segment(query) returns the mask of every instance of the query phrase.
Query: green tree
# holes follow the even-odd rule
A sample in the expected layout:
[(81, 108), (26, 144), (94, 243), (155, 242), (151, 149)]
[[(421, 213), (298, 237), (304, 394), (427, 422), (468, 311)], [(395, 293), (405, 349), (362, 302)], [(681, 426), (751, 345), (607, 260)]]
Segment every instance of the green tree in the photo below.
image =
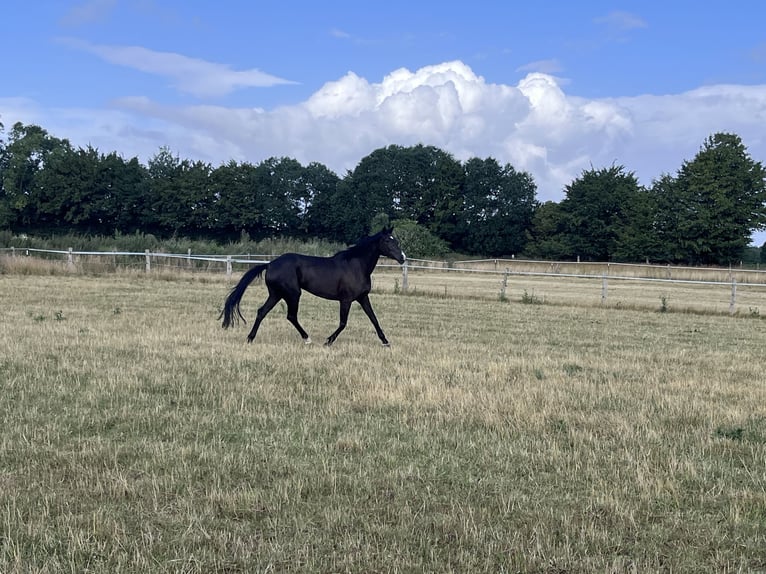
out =
[[(297, 237), (311, 235), (327, 237), (332, 235), (333, 223), (325, 217), (332, 214), (333, 193), (339, 180), (336, 175), (321, 164), (313, 163), (305, 167), (295, 160), (288, 158), (270, 158), (255, 166), (249, 163), (239, 164), (233, 161), (214, 169), (210, 179), (211, 191), (215, 201), (211, 219), (213, 228), (218, 235), (232, 239), (244, 232), (255, 239), (278, 235)], [(344, 210), (342, 206), (338, 209), (343, 214)]]
[(738, 135), (724, 133), (717, 133), (706, 139), (695, 159), (684, 163), (675, 179), (664, 182), (666, 188), (659, 191), (669, 196), (663, 208), (673, 212), (671, 221), (663, 221), (663, 233), (668, 236), (674, 259), (694, 264), (727, 264), (739, 262), (753, 231), (766, 228), (766, 173), (761, 163), (752, 160)]
[(310, 211), (310, 220), (312, 229), (321, 230), (321, 236), (340, 242), (351, 243), (365, 235), (371, 230), (372, 220), (377, 216), (383, 215), (390, 219), (388, 210), (374, 211), (374, 207), (369, 207), (368, 198), (363, 195), (363, 190), (353, 184), (354, 173), (348, 172), (343, 179), (339, 179), (333, 189), (329, 189), (316, 197)]
[(127, 163), (114, 152), (104, 156), (93, 147), (76, 149), (61, 147), (50, 154), (43, 169), (38, 173), (36, 196), (38, 225), (50, 231), (110, 235), (116, 232), (132, 233), (140, 229), (140, 217), (145, 188), (144, 170), (135, 158)]
[(0, 161), (0, 174), (2, 178), (3, 208), (5, 224), (24, 228), (31, 231), (46, 226), (46, 222), (38, 217), (41, 197), (41, 191), (38, 184), (40, 173), (50, 158), (51, 154), (68, 152), (72, 147), (67, 140), (53, 137), (44, 129), (35, 125), (27, 125), (17, 122), (12, 128), (7, 142), (3, 147), (2, 157)]
[(653, 205), (653, 213), (651, 217), (651, 228), (657, 241), (656, 248), (652, 259), (668, 263), (686, 260), (682, 237), (682, 222), (685, 216), (684, 210), (678, 202), (681, 201), (676, 178), (668, 174), (663, 174), (660, 178), (656, 179), (649, 190), (649, 203)]
[(290, 158), (270, 158), (257, 165), (254, 174), (259, 202), (258, 208), (259, 236), (275, 236), (279, 235), (296, 236), (302, 234), (307, 210), (313, 198), (311, 188), (305, 185), (304, 169), (298, 161)]
[(211, 194), (214, 199), (214, 204), (211, 216), (211, 227), (217, 237), (223, 239), (234, 240), (244, 232), (249, 235), (256, 229), (256, 214), (255, 195), (253, 189), (253, 173), (255, 169), (253, 165), (249, 163), (240, 164), (232, 160), (214, 169), (210, 178)]
[(636, 205), (636, 197), (640, 189), (637, 179), (632, 172), (627, 172), (623, 166), (614, 165), (608, 168), (592, 169), (583, 172), (581, 176), (565, 188), (565, 197), (560, 204), (563, 234), (562, 243), (567, 246), (571, 258), (580, 257), (586, 260), (601, 261), (608, 261), (616, 251), (619, 240), (628, 220), (630, 205)]
[(301, 217), (301, 227), (308, 236), (337, 240), (341, 240), (341, 236), (335, 230), (338, 225), (338, 221), (343, 219), (344, 206), (333, 206), (333, 202), (338, 189), (340, 178), (323, 164), (316, 162), (312, 162), (304, 169), (304, 180), (306, 188), (306, 194), (310, 199), (306, 204), (305, 209)]
[(460, 215), (460, 222), (463, 230), (461, 240), (457, 248), (463, 251), (491, 256), (510, 255), (520, 253), (524, 250), (528, 237), (527, 232), (531, 225), (537, 203), (535, 198), (536, 186), (532, 177), (527, 172), (518, 172), (509, 164), (502, 166), (493, 158), (482, 159), (472, 158), (464, 164), (463, 206)]
[(43, 168), (38, 175), (35, 195), (37, 214), (37, 225), (51, 232), (62, 232), (81, 231), (85, 233), (103, 233), (100, 223), (104, 223), (109, 216), (103, 212), (104, 196), (107, 192), (106, 186), (102, 187), (98, 180), (99, 162), (100, 158), (98, 152), (92, 147), (76, 149), (66, 146), (53, 151), (49, 156)]
[(5, 139), (3, 134), (4, 130), (4, 124), (0, 121), (0, 230), (7, 229), (13, 226), (15, 217), (3, 184), (3, 174), (5, 170), (6, 154), (6, 146)]
[(624, 218), (621, 225), (616, 227), (616, 239), (614, 247), (611, 253), (611, 258), (618, 261), (668, 261), (666, 247), (657, 225), (660, 212), (658, 196), (641, 186), (636, 193), (628, 195), (623, 206)]
[(435, 147), (419, 145), (411, 147), (392, 145), (376, 150), (362, 159), (355, 169), (345, 179), (348, 188), (340, 189), (351, 223), (350, 228), (356, 231), (368, 232), (371, 218), (380, 213), (388, 215), (391, 220), (402, 219), (411, 219), (442, 237), (450, 235), (457, 222), (463, 176), (460, 163), (449, 154)]
[(143, 226), (142, 218), (145, 211), (145, 202), (148, 194), (149, 180), (146, 168), (140, 162), (137, 157), (125, 160), (114, 151), (102, 157), (99, 166), (99, 180), (106, 191), (103, 200), (103, 211), (107, 220), (112, 222), (112, 230), (127, 234), (133, 234), (142, 230)]
[(212, 169), (209, 164), (197, 161), (182, 160), (170, 152), (168, 148), (161, 148), (159, 152), (149, 160), (147, 168), (149, 188), (149, 197), (144, 214), (145, 225), (150, 232), (161, 235), (186, 235), (194, 237), (204, 236), (209, 232), (211, 225), (211, 211), (214, 198), (211, 191), (210, 180)]
[(546, 201), (537, 207), (533, 216), (531, 224), (526, 233), (528, 241), (525, 255), (533, 258), (555, 260), (571, 258), (571, 249), (564, 241), (563, 217), (560, 204), (552, 201)]
[(395, 233), (403, 250), (409, 258), (439, 258), (443, 257), (449, 253), (449, 248), (447, 243), (413, 220), (397, 220), (394, 224)]

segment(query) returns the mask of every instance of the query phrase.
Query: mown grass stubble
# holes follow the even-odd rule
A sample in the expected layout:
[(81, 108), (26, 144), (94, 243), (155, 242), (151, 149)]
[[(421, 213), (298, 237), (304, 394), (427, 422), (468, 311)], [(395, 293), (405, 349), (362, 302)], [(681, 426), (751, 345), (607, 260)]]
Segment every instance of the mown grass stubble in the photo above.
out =
[[(357, 307), (335, 347), (303, 346), (279, 307), (266, 319), (255, 345), (245, 345), (246, 329), (222, 331), (215, 318), (228, 286), (219, 280), (154, 280), (141, 277), (50, 277), (1, 275), (3, 331), (0, 335), (0, 405), (5, 423), (0, 444), (0, 570), (5, 572), (510, 571), (755, 571), (766, 568), (766, 420), (762, 363), (763, 322), (739, 318), (375, 294), (372, 301), (393, 348), (381, 348), (364, 314)], [(337, 305), (305, 296), (300, 320), (317, 341), (336, 327)], [(245, 296), (244, 309), (251, 320), (265, 293), (257, 285)]]

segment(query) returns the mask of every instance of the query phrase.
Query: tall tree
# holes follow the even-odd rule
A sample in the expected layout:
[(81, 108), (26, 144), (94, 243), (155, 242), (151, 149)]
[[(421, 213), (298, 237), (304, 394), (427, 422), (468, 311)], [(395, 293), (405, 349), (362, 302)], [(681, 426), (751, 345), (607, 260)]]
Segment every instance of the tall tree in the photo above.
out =
[(117, 231), (127, 234), (132, 234), (141, 230), (143, 224), (142, 217), (145, 212), (144, 205), (148, 194), (149, 180), (146, 168), (139, 161), (136, 157), (126, 160), (113, 151), (106, 156), (102, 156), (99, 166), (99, 180), (107, 192), (104, 197), (103, 210), (112, 226), (107, 232)]
[(623, 166), (614, 165), (608, 168), (592, 169), (583, 172), (581, 176), (565, 188), (565, 198), (560, 202), (563, 230), (563, 243), (568, 246), (570, 258), (580, 257), (586, 260), (607, 261), (615, 253), (620, 234), (628, 219), (628, 206), (633, 205), (640, 188), (636, 176), (631, 172), (627, 172)]
[(393, 145), (378, 149), (363, 158), (347, 179), (349, 199), (353, 199), (353, 204), (347, 207), (354, 209), (355, 229), (363, 228), (367, 232), (372, 218), (381, 213), (387, 214), (390, 220), (405, 219), (413, 220), (439, 235), (449, 234), (455, 225), (460, 203), (460, 192), (463, 176), (460, 163), (449, 154), (435, 147), (419, 145), (408, 147)]
[(336, 174), (321, 163), (313, 162), (306, 167), (304, 176), (308, 194), (311, 199), (307, 206), (301, 222), (302, 227), (308, 235), (339, 241), (343, 241), (343, 234), (337, 230), (342, 227), (346, 207), (338, 201), (338, 188), (341, 180)]
[(464, 168), (463, 206), (461, 212), (461, 221), (464, 231), (461, 243), (456, 247), (464, 251), (491, 256), (510, 255), (520, 253), (524, 250), (528, 239), (527, 232), (531, 225), (537, 203), (535, 198), (536, 186), (532, 177), (527, 172), (518, 172), (509, 164), (502, 166), (493, 158), (482, 159), (472, 158), (465, 163)]
[(40, 190), (37, 179), (52, 153), (69, 151), (72, 147), (67, 140), (54, 137), (41, 127), (34, 125), (27, 125), (17, 122), (11, 129), (7, 144), (3, 146), (3, 153), (0, 162), (0, 177), (2, 177), (2, 190), (6, 223), (30, 229), (36, 229), (40, 223), (38, 216)]
[(329, 228), (321, 223), (322, 202), (330, 198), (339, 178), (321, 164), (313, 163), (304, 168), (297, 160), (286, 158), (270, 158), (255, 166), (250, 163), (238, 164), (232, 161), (215, 169), (211, 176), (212, 195), (215, 200), (212, 221), (217, 233), (229, 238), (246, 232), (249, 236), (259, 238), (276, 235), (302, 236)]
[(6, 146), (5, 139), (3, 135), (4, 129), (4, 124), (0, 121), (0, 230), (12, 227), (15, 220), (15, 214), (11, 208), (10, 203), (3, 184), (3, 175), (5, 170), (6, 158)]
[(304, 177), (304, 169), (298, 161), (287, 157), (277, 158), (272, 157), (264, 161), (257, 166), (255, 172), (256, 183), (260, 200), (260, 222), (263, 234), (271, 236), (280, 235), (297, 236), (301, 231), (301, 223), (306, 211), (312, 200), (310, 189), (305, 184)]
[(706, 139), (695, 159), (684, 163), (670, 188), (673, 205), (666, 207), (674, 211), (676, 229), (673, 246), (675, 257), (693, 264), (730, 264), (740, 260), (753, 231), (766, 228), (766, 172), (761, 164), (752, 160), (738, 135), (726, 133), (716, 133)]
[(651, 229), (657, 241), (655, 252), (651, 258), (659, 261), (671, 263), (687, 260), (683, 237), (683, 220), (687, 215), (684, 203), (679, 193), (677, 179), (669, 174), (663, 174), (660, 178), (656, 179), (648, 191), (650, 198), (648, 202), (653, 206), (653, 213), (651, 217)]
[(210, 177), (212, 169), (209, 164), (197, 161), (182, 160), (170, 152), (168, 148), (161, 148), (157, 154), (150, 159), (147, 167), (149, 179), (149, 200), (146, 207), (144, 220), (148, 231), (162, 235), (177, 235), (202, 236), (208, 233), (211, 225), (210, 211), (214, 200), (210, 187)]
[(609, 258), (619, 261), (635, 262), (640, 261), (668, 261), (667, 248), (662, 235), (659, 231), (658, 223), (661, 215), (660, 206), (660, 197), (651, 191), (641, 187), (636, 194), (629, 194), (623, 207), (624, 218), (622, 224), (616, 227), (616, 239)]
[(565, 239), (562, 214), (560, 204), (552, 201), (546, 201), (537, 207), (533, 216), (531, 224), (527, 232), (528, 243), (525, 251), (526, 255), (533, 258), (558, 260), (571, 258), (571, 250)]
[(60, 232), (77, 231), (94, 234), (104, 232), (102, 225), (111, 223), (108, 216), (104, 211), (106, 196), (109, 192), (108, 184), (102, 185), (98, 174), (100, 157), (96, 149), (89, 147), (85, 149), (74, 149), (70, 147), (62, 147), (49, 155), (44, 167), (38, 174), (36, 196), (37, 224), (47, 230)]
[(214, 199), (214, 205), (211, 217), (211, 226), (218, 238), (232, 240), (244, 233), (251, 234), (256, 226), (256, 217), (252, 174), (255, 168), (250, 162), (240, 164), (232, 160), (214, 169), (211, 175), (211, 194)]

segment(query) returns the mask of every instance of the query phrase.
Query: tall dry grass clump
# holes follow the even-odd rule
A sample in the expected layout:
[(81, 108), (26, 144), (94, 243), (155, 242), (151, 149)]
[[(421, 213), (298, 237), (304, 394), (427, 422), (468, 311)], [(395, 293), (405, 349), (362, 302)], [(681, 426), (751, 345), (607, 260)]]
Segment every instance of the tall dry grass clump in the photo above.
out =
[(67, 267), (66, 263), (59, 260), (55, 260), (21, 256), (13, 257), (9, 255), (0, 255), (0, 274), (29, 275), (60, 275), (77, 271), (76, 269)]

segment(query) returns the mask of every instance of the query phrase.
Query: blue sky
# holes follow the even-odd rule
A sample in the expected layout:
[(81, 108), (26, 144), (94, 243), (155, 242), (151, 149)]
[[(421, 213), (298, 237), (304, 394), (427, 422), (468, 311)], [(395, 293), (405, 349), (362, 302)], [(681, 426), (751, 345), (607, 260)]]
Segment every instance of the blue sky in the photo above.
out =
[(322, 162), (341, 176), (376, 148), (389, 144), (438, 146), (460, 159), (490, 156), (534, 175), (540, 200), (561, 200), (563, 187), (590, 166), (623, 165), (647, 185), (664, 173), (674, 173), (698, 152), (706, 137), (720, 130), (739, 134), (756, 161), (766, 162), (766, 4), (754, 0), (736, 3), (662, 2), (500, 2), (444, 3), (391, 0), (374, 4), (356, 1), (309, 2), (102, 0), (11, 2), (4, 4), (0, 40), (0, 120), (7, 130), (17, 121), (41, 125), (55, 136), (146, 161), (165, 145), (182, 158), (199, 159), (217, 165), (232, 159), (256, 163), (273, 156)]

